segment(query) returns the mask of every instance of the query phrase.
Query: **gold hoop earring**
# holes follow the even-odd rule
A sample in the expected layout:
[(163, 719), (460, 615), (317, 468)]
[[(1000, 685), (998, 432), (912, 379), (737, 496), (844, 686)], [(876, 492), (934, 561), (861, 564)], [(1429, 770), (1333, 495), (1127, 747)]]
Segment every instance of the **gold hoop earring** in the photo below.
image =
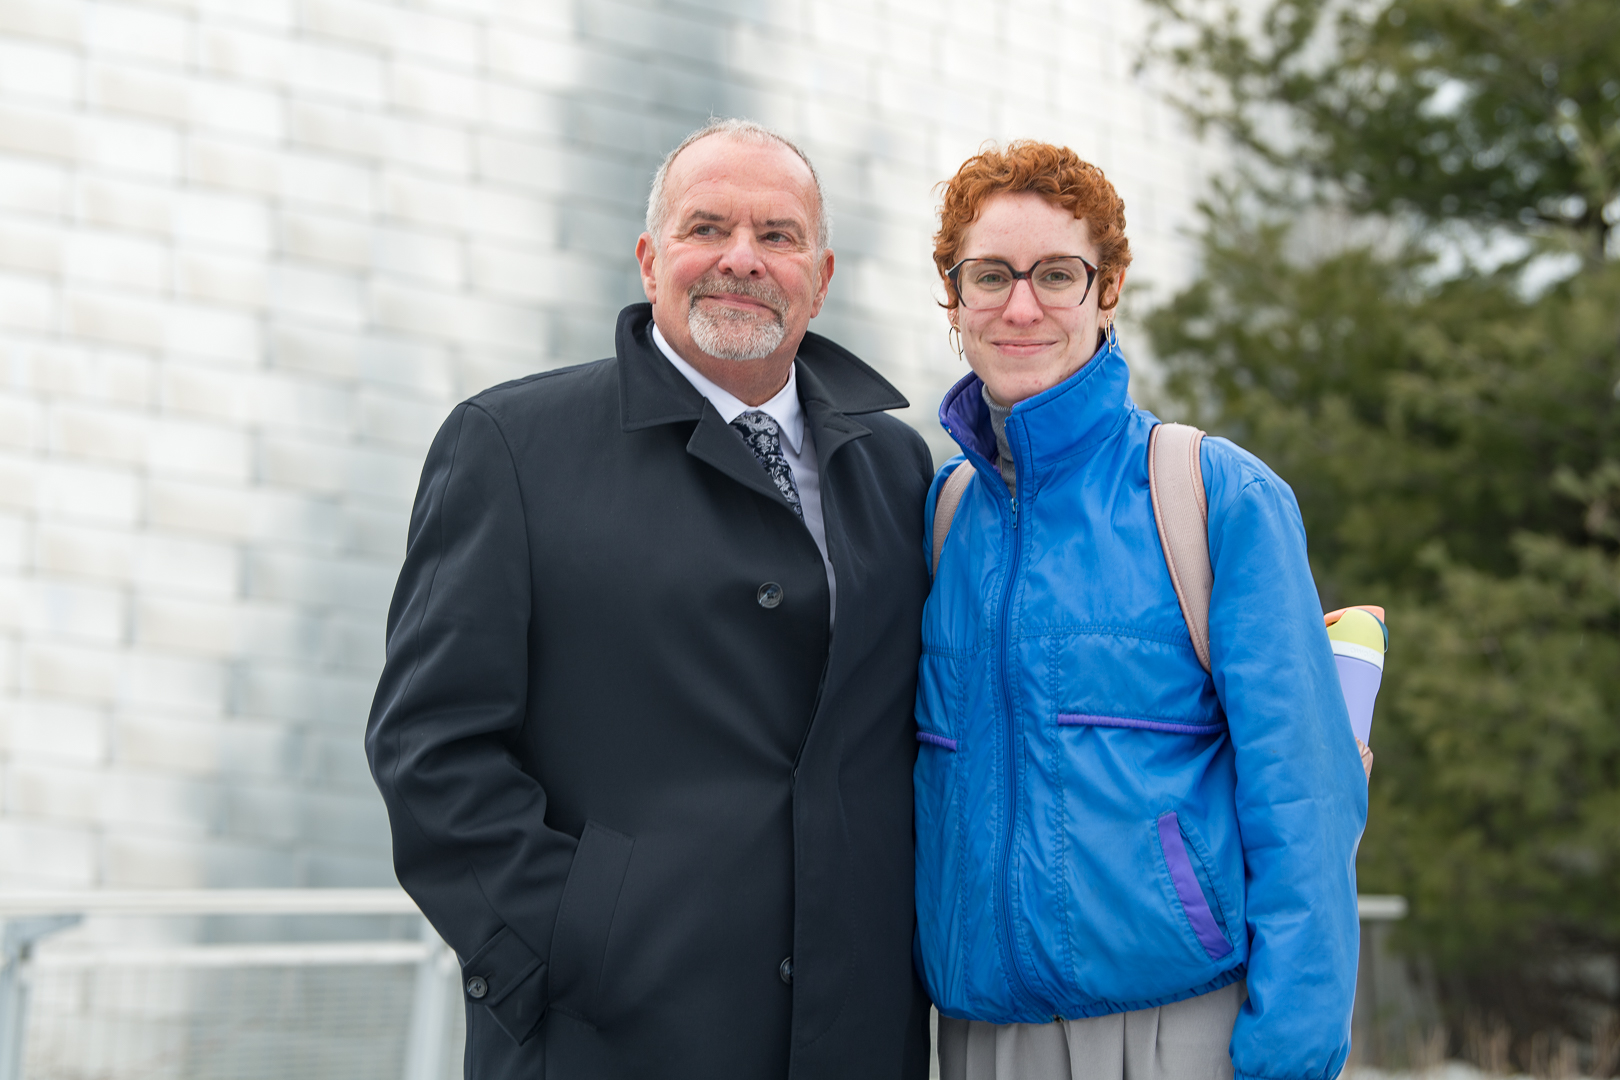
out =
[(960, 360), (964, 359), (964, 350), (959, 327), (953, 323), (948, 332), (948, 342), (953, 350)]

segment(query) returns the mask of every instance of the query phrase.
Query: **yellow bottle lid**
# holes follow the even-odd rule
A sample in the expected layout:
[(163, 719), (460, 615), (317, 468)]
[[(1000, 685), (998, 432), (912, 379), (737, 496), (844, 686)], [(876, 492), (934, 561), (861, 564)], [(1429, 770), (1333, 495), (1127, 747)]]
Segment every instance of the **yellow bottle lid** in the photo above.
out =
[(1375, 651), (1381, 655), (1387, 651), (1387, 632), (1384, 624), (1377, 616), (1362, 608), (1349, 608), (1332, 614), (1338, 615), (1327, 627), (1329, 637), (1332, 641), (1355, 645)]

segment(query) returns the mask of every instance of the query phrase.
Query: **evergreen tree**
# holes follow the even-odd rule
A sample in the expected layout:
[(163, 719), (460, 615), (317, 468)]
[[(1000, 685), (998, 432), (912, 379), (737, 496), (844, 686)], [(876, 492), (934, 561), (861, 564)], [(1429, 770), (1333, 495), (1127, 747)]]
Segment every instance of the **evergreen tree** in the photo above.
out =
[(1580, 1037), (1620, 1003), (1620, 263), (1610, 231), (1620, 219), (1620, 3), (1609, 0), (1272, 0), (1256, 22), (1225, 6), (1153, 0), (1165, 17), (1155, 58), (1175, 66), (1194, 88), (1182, 105), (1195, 120), (1233, 140), (1243, 167), (1207, 204), (1202, 266), (1194, 283), (1145, 316), (1154, 349), (1166, 366), (1166, 411), (1233, 437), (1268, 461), (1299, 494), (1325, 605), (1385, 600), (1394, 644), (1373, 736), (1377, 758), (1359, 870), (1363, 891), (1404, 893), (1412, 906), (1397, 940), (1433, 965), (1453, 1033), (1473, 1019), (1510, 1023), (1524, 1065), (1532, 1033), (1560, 1029)]

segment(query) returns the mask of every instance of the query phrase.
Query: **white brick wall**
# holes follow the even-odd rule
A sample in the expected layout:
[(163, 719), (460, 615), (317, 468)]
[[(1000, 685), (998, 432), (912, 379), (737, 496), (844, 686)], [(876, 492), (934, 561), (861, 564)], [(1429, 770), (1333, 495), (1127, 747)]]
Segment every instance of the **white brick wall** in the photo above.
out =
[(945, 453), (931, 417), (940, 394), (963, 370), (948, 351), (928, 254), (936, 184), (986, 139), (1032, 136), (1068, 143), (1106, 168), (1126, 197), (1138, 260), (1132, 283), (1174, 284), (1188, 271), (1184, 227), (1207, 160), (1131, 72), (1143, 10), (1126, 0), (0, 0), (0, 885), (360, 884), (388, 881), (386, 826), (359, 743), (382, 652), (383, 620), (425, 445), (453, 402), (502, 379), (607, 353), (617, 308), (641, 297), (632, 256), (648, 180), (661, 154), (710, 113), (752, 115), (802, 140), (827, 179), (836, 220), (837, 279), (819, 328), (874, 361), (917, 403), (907, 416)]

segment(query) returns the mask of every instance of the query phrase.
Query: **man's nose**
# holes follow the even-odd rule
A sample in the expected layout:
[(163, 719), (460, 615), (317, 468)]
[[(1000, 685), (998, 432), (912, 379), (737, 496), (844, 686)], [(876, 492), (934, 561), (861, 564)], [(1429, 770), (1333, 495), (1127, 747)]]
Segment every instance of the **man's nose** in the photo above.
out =
[(766, 272), (761, 250), (755, 237), (750, 230), (739, 229), (734, 231), (723, 249), (716, 269), (737, 277), (763, 277)]
[(1025, 325), (1037, 322), (1044, 316), (1044, 310), (1035, 295), (1032, 282), (1026, 278), (1014, 280), (1011, 292), (1002, 312), (1002, 318), (1009, 323)]

